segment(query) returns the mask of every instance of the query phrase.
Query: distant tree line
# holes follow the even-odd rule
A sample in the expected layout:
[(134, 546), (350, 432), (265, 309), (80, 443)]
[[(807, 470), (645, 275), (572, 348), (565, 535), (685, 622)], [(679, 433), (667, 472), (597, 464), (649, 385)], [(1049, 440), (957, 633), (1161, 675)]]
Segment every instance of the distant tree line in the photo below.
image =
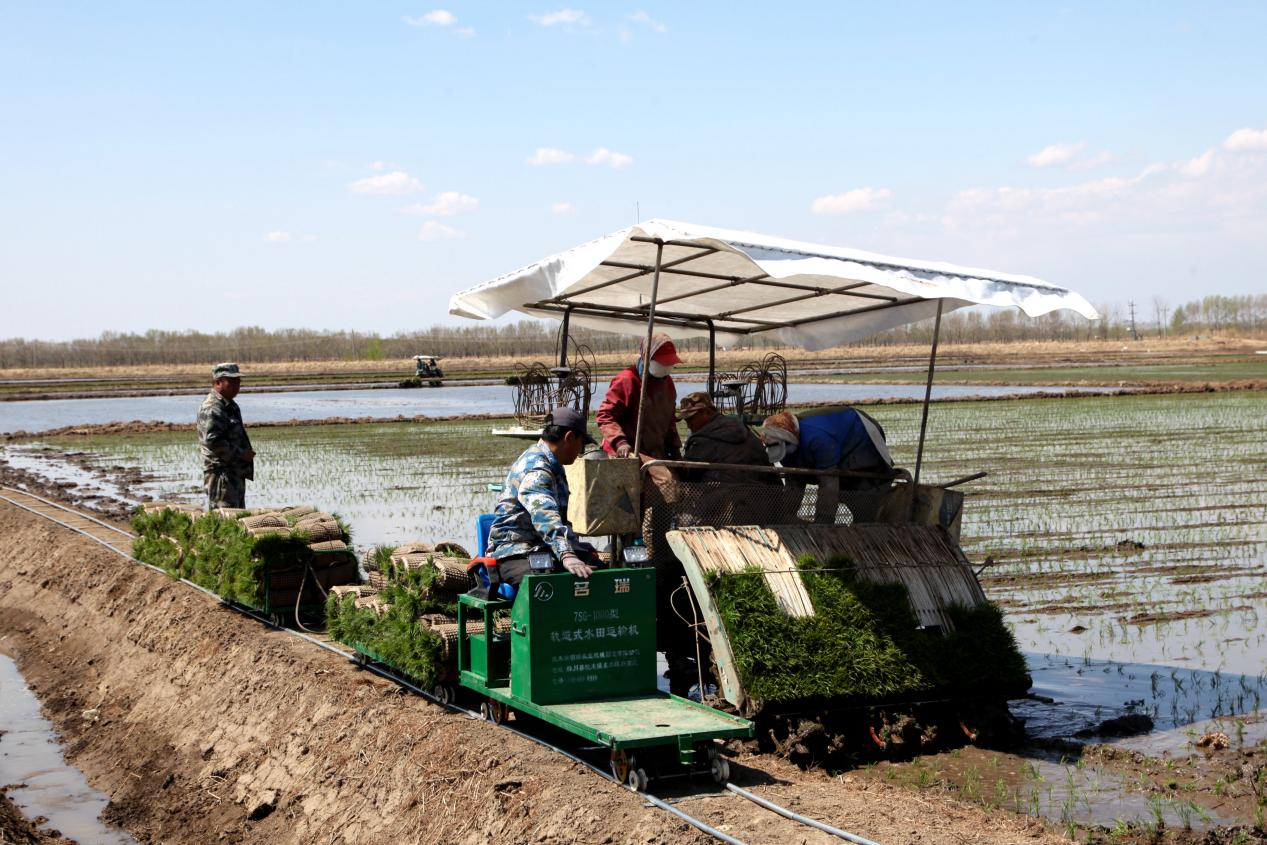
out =
[[(219, 359), (243, 362), (402, 359), (419, 353), (448, 357), (507, 357), (525, 360), (551, 360), (557, 347), (559, 323), (523, 320), (505, 325), (436, 326), (421, 331), (390, 334), (245, 327), (222, 333), (151, 331), (140, 334), (106, 332), (97, 338), (60, 341), (18, 339), (0, 340), (0, 368), (118, 366), (150, 364), (197, 364)], [(1267, 334), (1267, 294), (1239, 296), (1211, 296), (1172, 308), (1159, 296), (1147, 302), (1098, 304), (1101, 320), (1089, 321), (1064, 310), (1033, 319), (1014, 309), (965, 309), (947, 314), (942, 321), (941, 342), (949, 344), (1030, 341), (1074, 341), (1168, 335)], [(585, 345), (597, 353), (632, 352), (637, 343), (631, 336), (573, 327), (572, 342)], [(933, 321), (927, 320), (881, 333), (852, 346), (926, 344), (932, 339)], [(680, 341), (683, 351), (705, 351), (705, 339)], [(772, 339), (756, 337), (742, 345), (760, 348), (778, 346)]]

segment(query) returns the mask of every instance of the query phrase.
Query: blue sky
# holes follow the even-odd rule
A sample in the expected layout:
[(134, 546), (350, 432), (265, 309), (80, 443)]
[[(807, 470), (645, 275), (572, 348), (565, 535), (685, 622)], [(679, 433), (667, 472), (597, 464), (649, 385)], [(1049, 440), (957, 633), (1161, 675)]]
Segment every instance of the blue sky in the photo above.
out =
[(241, 325), (399, 331), (447, 321), (447, 297), (462, 288), (635, 221), (636, 213), (1033, 275), (1076, 289), (1095, 302), (1168, 300), (1172, 305), (1210, 294), (1267, 291), (1267, 3), (715, 4), (384, 3), (9, 3), (0, 8), (0, 224), (1, 336), (64, 338), (152, 328), (219, 330)]

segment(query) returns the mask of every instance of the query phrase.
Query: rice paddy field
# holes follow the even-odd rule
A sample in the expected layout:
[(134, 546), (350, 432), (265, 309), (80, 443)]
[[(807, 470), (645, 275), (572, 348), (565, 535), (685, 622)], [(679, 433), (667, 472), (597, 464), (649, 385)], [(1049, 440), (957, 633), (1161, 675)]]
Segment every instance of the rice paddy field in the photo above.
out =
[[(962, 546), (972, 561), (984, 566), (980, 576), (987, 593), (1005, 608), (1023, 650), (1086, 660), (1160, 664), (1260, 677), (1267, 668), (1267, 510), (1267, 392), (1241, 392), (946, 403), (932, 406), (923, 478), (936, 483), (984, 470), (990, 475), (967, 485)], [(307, 502), (336, 512), (351, 524), (358, 546), (422, 539), (471, 542), (475, 516), (490, 509), (496, 497), (489, 490), (526, 442), (490, 436), (503, 420), (463, 420), (257, 429), (257, 482), (248, 488), (248, 505)], [(5, 454), (13, 463), (95, 467), (106, 475), (132, 468), (147, 473), (132, 495), (201, 500), (199, 452), (190, 432), (61, 437), (7, 445)], [(870, 410), (884, 424), (898, 463), (913, 467), (920, 407), (888, 404)]]

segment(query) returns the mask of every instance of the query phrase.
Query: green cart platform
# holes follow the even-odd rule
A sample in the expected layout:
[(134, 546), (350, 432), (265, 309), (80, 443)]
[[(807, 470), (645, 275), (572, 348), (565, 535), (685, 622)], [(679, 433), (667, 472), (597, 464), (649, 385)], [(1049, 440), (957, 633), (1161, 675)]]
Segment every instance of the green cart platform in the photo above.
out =
[[(635, 790), (645, 788), (650, 772), (707, 769), (720, 784), (729, 780), (729, 765), (717, 752), (718, 740), (753, 737), (752, 722), (658, 690), (656, 679), (655, 618), (655, 572), (651, 569), (598, 570), (586, 581), (565, 573), (526, 576), (513, 602), (460, 595), (458, 609), (458, 666), (461, 685), (485, 697), (481, 710), (490, 721), (502, 722), (511, 711), (538, 719), (610, 749), (613, 776)], [(509, 615), (510, 632), (498, 632), (497, 618)]]

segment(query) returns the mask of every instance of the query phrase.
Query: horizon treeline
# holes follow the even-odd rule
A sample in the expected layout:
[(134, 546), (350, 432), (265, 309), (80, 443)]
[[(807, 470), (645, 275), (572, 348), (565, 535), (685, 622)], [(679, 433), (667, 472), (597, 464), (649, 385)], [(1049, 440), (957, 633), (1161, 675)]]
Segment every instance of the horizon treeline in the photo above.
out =
[[(51, 341), (18, 338), (0, 340), (0, 368), (119, 366), (146, 364), (196, 364), (213, 359), (243, 362), (402, 359), (421, 353), (451, 358), (482, 357), (549, 359), (557, 347), (559, 323), (527, 319), (504, 325), (435, 326), (423, 330), (386, 335), (349, 331), (244, 327), (221, 333), (152, 330), (142, 333), (105, 332), (97, 338)], [(1146, 303), (1112, 304), (1097, 305), (1102, 318), (1091, 322), (1064, 310), (1031, 319), (1016, 309), (984, 310), (970, 307), (943, 316), (941, 338), (942, 344), (1033, 341), (1071, 341), (1176, 335), (1267, 334), (1267, 294), (1239, 296), (1211, 296), (1174, 307), (1158, 296)], [(933, 322), (928, 320), (887, 331), (844, 347), (857, 348), (931, 342)], [(633, 351), (638, 341), (629, 335), (595, 331), (572, 326), (571, 339), (599, 353)], [(775, 338), (754, 337), (739, 345), (748, 348), (779, 348)], [(706, 339), (684, 339), (678, 344), (683, 350), (706, 351)]]

